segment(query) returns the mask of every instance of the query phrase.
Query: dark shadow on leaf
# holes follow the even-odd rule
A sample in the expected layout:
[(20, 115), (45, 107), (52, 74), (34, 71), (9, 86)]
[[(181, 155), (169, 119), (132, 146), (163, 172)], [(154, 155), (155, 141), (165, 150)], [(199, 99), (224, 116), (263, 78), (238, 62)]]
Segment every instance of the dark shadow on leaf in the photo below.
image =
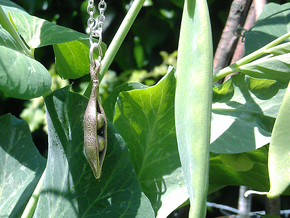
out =
[[(218, 126), (224, 130), (211, 144), (210, 149), (212, 152), (219, 153), (239, 153), (254, 150), (269, 142), (275, 118), (265, 115), (263, 110), (260, 106), (263, 102), (256, 103), (260, 100), (266, 101), (271, 99), (280, 89), (285, 89), (285, 85), (277, 82), (268, 84), (266, 84), (266, 81), (248, 77), (243, 75), (235, 75), (231, 79), (235, 88), (232, 92), (236, 92), (230, 100), (226, 101), (218, 98), (217, 107), (213, 103), (213, 123), (216, 120), (223, 122), (218, 124), (212, 123), (215, 128)], [(259, 140), (257, 140), (257, 133), (261, 134)], [(223, 102), (224, 106), (218, 104)], [(213, 129), (213, 131), (217, 131), (217, 129)]]

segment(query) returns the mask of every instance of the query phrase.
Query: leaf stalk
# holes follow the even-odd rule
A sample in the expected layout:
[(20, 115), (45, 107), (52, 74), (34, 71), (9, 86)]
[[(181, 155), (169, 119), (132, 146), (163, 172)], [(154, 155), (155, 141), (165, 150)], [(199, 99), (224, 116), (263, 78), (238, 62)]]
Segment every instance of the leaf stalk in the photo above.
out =
[(23, 213), (21, 217), (22, 218), (31, 218), (33, 216), (36, 206), (38, 202), (38, 200), (41, 190), (43, 182), (45, 177), (46, 171), (46, 169), (45, 169), (34, 191)]
[(213, 82), (217, 81), (222, 78), (232, 73), (237, 72), (238, 72), (240, 67), (267, 53), (271, 53), (269, 49), (277, 45), (282, 42), (286, 39), (290, 37), (290, 32), (283, 35), (264, 46), (256, 51), (248, 55), (234, 63), (222, 69), (213, 75)]
[(142, 7), (145, 1), (146, 0), (135, 0), (129, 10), (127, 14), (123, 20), (118, 30), (108, 48), (102, 61), (102, 65), (99, 76), (99, 80), (101, 83), (101, 81), (108, 69), (113, 60), (123, 41), (138, 14)]

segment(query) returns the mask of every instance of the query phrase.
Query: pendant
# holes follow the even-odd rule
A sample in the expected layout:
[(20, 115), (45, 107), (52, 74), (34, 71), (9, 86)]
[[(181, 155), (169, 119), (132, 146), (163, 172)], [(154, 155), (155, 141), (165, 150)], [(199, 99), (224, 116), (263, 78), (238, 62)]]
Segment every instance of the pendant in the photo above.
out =
[(91, 93), (87, 107), (84, 116), (84, 145), (86, 157), (91, 167), (93, 172), (96, 179), (99, 179), (101, 175), (101, 171), (107, 148), (107, 122), (105, 114), (103, 109), (99, 101), (99, 85), (98, 74), (101, 68), (101, 64), (99, 60), (94, 60), (94, 66), (90, 65), (90, 72), (92, 84), (92, 88)]

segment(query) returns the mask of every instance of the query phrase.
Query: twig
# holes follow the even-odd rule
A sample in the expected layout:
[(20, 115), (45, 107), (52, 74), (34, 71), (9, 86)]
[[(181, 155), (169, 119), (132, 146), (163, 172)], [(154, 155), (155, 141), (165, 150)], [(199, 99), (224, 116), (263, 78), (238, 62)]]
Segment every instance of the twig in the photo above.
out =
[(270, 199), (266, 197), (265, 202), (265, 206), (266, 214), (273, 215), (280, 217), (280, 197), (274, 198), (275, 199)]
[(245, 191), (249, 190), (248, 189), (248, 187), (244, 186), (240, 186), (239, 195), (238, 210), (240, 211), (239, 215), (244, 218), (249, 218), (249, 214), (251, 209), (251, 197), (250, 195), (247, 199), (244, 195)]
[[(235, 208), (232, 208), (232, 207), (220, 204), (213, 203), (211, 202), (207, 202), (207, 206), (209, 207), (218, 208), (216, 209), (226, 210), (232, 213), (237, 214), (241, 212)], [(257, 211), (253, 212), (248, 213), (250, 214), (248, 215), (253, 216), (259, 217), (259, 215), (264, 215), (266, 214), (265, 211)], [(290, 210), (282, 210), (280, 211), (281, 215), (286, 215), (287, 217), (290, 213)]]
[(266, 0), (254, 0), (255, 7), (255, 11), (256, 19), (254, 20), (257, 20), (261, 13), (263, 9), (263, 7), (269, 2)]
[[(255, 7), (255, 2), (259, 1), (261, 0), (254, 0), (251, 5), (249, 11), (244, 25), (244, 29), (250, 29), (254, 24), (256, 20), (255, 11), (256, 11)], [(241, 37), (239, 37), (238, 42), (238, 43), (234, 52), (231, 62), (231, 64), (234, 63), (243, 57), (244, 57), (245, 49), (245, 47), (244, 42), (243, 42)], [(224, 80), (225, 81), (233, 74), (229, 74), (231, 75), (226, 76)]]
[(214, 73), (220, 70), (226, 66), (229, 65), (231, 60), (238, 41), (239, 37), (234, 35), (234, 34), (238, 27), (240, 27), (244, 26), (245, 19), (250, 7), (252, 0), (234, 0), (231, 6), (230, 12), (224, 29), (214, 57)]

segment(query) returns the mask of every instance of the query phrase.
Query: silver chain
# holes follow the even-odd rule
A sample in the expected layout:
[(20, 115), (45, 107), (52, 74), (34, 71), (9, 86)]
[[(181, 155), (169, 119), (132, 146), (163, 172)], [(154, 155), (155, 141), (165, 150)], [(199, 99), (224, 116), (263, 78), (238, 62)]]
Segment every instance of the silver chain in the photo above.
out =
[[(90, 55), (89, 53), (91, 65), (92, 63), (92, 66), (94, 62), (93, 59), (93, 52), (95, 48), (99, 48), (99, 61), (100, 61), (102, 54), (101, 44), (102, 42), (102, 33), (103, 25), (105, 21), (105, 17), (104, 13), (107, 7), (105, 0), (100, 0), (99, 4), (98, 5), (99, 15), (96, 20), (94, 17), (93, 17), (96, 11), (96, 9), (94, 5), (94, 0), (88, 0), (88, 2), (87, 11), (90, 16), (87, 22), (87, 24), (90, 30)], [(98, 41), (97, 43), (93, 42), (93, 37), (95, 37)]]

